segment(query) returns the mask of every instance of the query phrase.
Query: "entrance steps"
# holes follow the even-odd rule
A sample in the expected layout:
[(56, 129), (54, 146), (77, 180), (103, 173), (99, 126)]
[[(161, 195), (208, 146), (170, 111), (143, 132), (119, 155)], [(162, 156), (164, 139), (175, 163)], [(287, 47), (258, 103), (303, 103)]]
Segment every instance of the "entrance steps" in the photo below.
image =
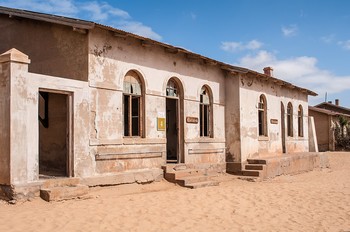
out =
[(58, 179), (49, 179), (44, 182), (41, 187), (40, 192), (40, 197), (46, 201), (50, 202), (51, 201), (58, 201), (74, 199), (79, 198), (86, 198), (89, 191), (89, 186), (80, 184), (80, 179), (78, 178), (60, 178)]
[(198, 188), (212, 186), (218, 186), (220, 182), (212, 180), (211, 181), (211, 177), (215, 176), (215, 174), (209, 172), (205, 169), (196, 168), (190, 165), (182, 164), (169, 164), (162, 166), (162, 167), (164, 171), (164, 177), (167, 181), (178, 184), (178, 185), (189, 188), (193, 189)]
[(240, 170), (234, 172), (233, 174), (238, 175), (239, 177), (239, 179), (255, 182), (264, 180), (266, 177), (266, 167), (267, 161), (263, 159), (248, 159), (246, 164), (244, 164), (243, 168)]

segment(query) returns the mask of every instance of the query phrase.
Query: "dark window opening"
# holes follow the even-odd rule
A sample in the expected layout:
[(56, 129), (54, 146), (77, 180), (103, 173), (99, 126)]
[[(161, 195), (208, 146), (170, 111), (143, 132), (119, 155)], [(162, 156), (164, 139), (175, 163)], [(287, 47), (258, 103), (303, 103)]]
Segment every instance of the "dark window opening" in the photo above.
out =
[(135, 72), (131, 71), (125, 76), (124, 83), (124, 108), (123, 106), (124, 114), (124, 136), (141, 136), (142, 134), (142, 88), (141, 83), (138, 76)]
[(261, 94), (260, 99), (258, 105), (258, 122), (259, 136), (267, 136), (267, 115), (266, 101), (264, 96), (262, 95)]
[(210, 108), (211, 110), (210, 104), (210, 100), (208, 91), (204, 86), (201, 91), (200, 100), (200, 108), (199, 106), (200, 116), (199, 120), (200, 124), (200, 136), (203, 137), (207, 137), (211, 136), (211, 115)]
[(289, 103), (287, 107), (287, 134), (289, 137), (293, 137), (293, 108), (291, 103)]
[(299, 137), (303, 137), (303, 110), (301, 105), (300, 104), (298, 111), (298, 135)]
[(46, 128), (50, 127), (49, 126), (49, 114), (48, 110), (49, 98), (49, 93), (47, 92), (43, 92), (39, 91), (39, 120), (42, 125)]

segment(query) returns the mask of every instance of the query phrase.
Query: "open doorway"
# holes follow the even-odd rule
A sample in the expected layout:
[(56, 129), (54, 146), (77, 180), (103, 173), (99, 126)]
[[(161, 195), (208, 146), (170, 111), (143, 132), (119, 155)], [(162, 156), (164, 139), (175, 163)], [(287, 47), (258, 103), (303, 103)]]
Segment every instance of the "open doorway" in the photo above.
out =
[(178, 162), (178, 114), (177, 109), (178, 101), (177, 99), (167, 98), (166, 101), (166, 110), (167, 114), (166, 117), (167, 123), (166, 127), (167, 147), (167, 162), (176, 163)]
[(60, 93), (44, 91), (39, 91), (39, 107), (38, 111), (39, 125), (39, 174), (40, 178), (61, 177), (66, 177), (71, 176), (70, 159), (70, 95), (66, 93)]
[(167, 154), (166, 159), (167, 163), (184, 163), (183, 140), (183, 105), (183, 94), (181, 82), (177, 78), (173, 77), (168, 81), (166, 89), (166, 143), (166, 152)]

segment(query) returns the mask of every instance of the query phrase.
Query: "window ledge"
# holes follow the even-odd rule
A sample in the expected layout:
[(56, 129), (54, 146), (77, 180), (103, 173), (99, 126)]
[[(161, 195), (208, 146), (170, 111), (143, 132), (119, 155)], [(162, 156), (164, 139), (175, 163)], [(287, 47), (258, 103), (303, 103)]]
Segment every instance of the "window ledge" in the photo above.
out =
[(258, 141), (269, 141), (269, 137), (267, 136), (259, 136), (258, 139)]

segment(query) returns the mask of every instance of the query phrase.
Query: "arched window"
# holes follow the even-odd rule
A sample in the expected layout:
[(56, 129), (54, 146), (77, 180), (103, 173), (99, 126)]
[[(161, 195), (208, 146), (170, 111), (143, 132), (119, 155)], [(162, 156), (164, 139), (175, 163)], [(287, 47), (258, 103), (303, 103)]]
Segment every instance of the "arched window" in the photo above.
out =
[(298, 110), (298, 135), (299, 137), (303, 137), (303, 109), (301, 105), (299, 105)]
[(143, 101), (142, 92), (142, 84), (139, 75), (133, 71), (129, 71), (126, 75), (124, 79), (123, 97), (123, 101), (124, 107), (123, 105), (124, 119), (124, 136), (142, 136), (142, 131), (143, 127), (142, 120), (143, 115), (142, 114)]
[(199, 108), (200, 114), (199, 122), (200, 124), (200, 136), (203, 137), (212, 137), (212, 131), (211, 127), (212, 121), (211, 110), (211, 101), (210, 92), (208, 88), (209, 87), (203, 86), (200, 93), (200, 110)]
[(174, 80), (172, 79), (170, 79), (167, 84), (166, 91), (166, 96), (174, 97), (178, 97), (178, 87)]
[(287, 136), (292, 137), (293, 137), (293, 107), (291, 103), (289, 102), (287, 106)]
[(260, 95), (258, 106), (258, 120), (259, 132), (259, 136), (267, 136), (267, 108), (266, 99), (264, 95)]

